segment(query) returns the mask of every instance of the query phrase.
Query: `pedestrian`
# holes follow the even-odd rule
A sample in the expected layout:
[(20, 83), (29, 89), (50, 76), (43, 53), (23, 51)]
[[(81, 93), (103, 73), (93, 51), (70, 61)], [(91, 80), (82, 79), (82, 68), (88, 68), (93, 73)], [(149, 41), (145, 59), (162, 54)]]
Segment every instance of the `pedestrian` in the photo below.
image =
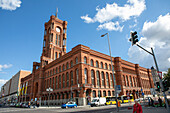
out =
[(148, 104), (150, 107), (150, 98), (148, 98)]
[(28, 104), (28, 108), (30, 108), (30, 101)]
[(162, 106), (162, 100), (159, 96), (158, 101), (161, 108)]
[(154, 106), (154, 101), (151, 97), (151, 106), (155, 107)]
[(133, 106), (133, 113), (143, 113), (141, 105), (139, 104), (137, 100), (135, 100), (135, 104)]

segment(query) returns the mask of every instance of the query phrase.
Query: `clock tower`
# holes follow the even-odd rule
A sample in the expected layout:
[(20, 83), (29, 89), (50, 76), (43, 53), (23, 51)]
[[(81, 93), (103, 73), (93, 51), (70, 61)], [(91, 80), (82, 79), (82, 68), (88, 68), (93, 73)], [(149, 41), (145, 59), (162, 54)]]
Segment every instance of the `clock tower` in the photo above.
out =
[(59, 58), (66, 53), (66, 41), (67, 37), (66, 39), (67, 27), (67, 21), (63, 21), (58, 18), (57, 15), (57, 11), (55, 16), (53, 15), (51, 16), (49, 21), (45, 23), (44, 37), (43, 44), (43, 50), (41, 58), (42, 67), (46, 65), (54, 60), (57, 60), (55, 59)]

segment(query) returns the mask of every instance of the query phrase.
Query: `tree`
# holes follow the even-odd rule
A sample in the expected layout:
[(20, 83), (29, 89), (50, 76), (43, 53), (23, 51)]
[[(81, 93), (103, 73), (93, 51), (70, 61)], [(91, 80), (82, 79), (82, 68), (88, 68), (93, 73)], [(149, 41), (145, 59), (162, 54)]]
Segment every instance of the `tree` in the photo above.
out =
[(170, 87), (170, 69), (169, 67), (167, 73), (164, 74), (164, 76), (163, 81), (167, 81), (167, 86)]

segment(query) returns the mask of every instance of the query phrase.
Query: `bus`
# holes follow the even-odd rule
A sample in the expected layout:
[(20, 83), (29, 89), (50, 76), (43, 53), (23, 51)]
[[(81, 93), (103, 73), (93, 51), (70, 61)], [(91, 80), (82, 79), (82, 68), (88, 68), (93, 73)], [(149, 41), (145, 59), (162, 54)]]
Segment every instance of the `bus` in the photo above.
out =
[[(116, 104), (116, 97), (108, 96), (106, 96), (106, 105), (112, 105)], [(118, 97), (118, 99), (120, 102), (121, 104), (122, 102), (121, 97)]]
[[(121, 96), (117, 97), (118, 101), (121, 103), (135, 102), (134, 101), (133, 95), (130, 95), (130, 96), (129, 100), (127, 96)], [(112, 105), (116, 104), (116, 97), (114, 96), (106, 96), (106, 105)]]
[(130, 95), (129, 100), (127, 96), (121, 96), (121, 99), (123, 103), (134, 102), (134, 100), (133, 95)]

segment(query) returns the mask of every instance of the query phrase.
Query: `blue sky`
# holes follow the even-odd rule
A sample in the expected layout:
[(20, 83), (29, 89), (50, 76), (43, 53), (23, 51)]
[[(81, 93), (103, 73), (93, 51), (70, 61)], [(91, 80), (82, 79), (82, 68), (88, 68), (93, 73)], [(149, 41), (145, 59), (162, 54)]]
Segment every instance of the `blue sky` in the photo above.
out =
[(57, 7), (59, 11), (58, 14), (59, 19), (68, 21), (67, 38), (67, 53), (74, 47), (79, 44), (82, 44), (88, 46), (92, 49), (100, 52), (105, 54), (109, 54), (107, 38), (101, 38), (100, 36), (108, 31), (109, 35), (111, 44), (112, 56), (116, 57), (118, 56), (125, 60), (135, 63), (139, 63), (139, 65), (148, 68), (155, 64), (153, 62), (152, 56), (146, 53), (135, 46), (132, 47), (130, 42), (128, 40), (130, 36), (130, 32), (136, 30), (140, 39), (138, 43), (150, 50), (150, 47), (153, 47), (157, 58), (159, 67), (161, 71), (166, 71), (170, 66), (170, 13), (170, 1), (168, 0), (146, 0), (148, 1), (142, 0), (23, 0), (0, 0), (0, 61), (0, 87), (5, 81), (9, 79), (20, 70), (27, 70), (32, 71), (32, 65), (34, 61), (40, 61), (40, 57), (42, 52), (42, 48), (44, 29), (44, 23), (48, 21), (51, 15), (55, 15), (56, 9)]

